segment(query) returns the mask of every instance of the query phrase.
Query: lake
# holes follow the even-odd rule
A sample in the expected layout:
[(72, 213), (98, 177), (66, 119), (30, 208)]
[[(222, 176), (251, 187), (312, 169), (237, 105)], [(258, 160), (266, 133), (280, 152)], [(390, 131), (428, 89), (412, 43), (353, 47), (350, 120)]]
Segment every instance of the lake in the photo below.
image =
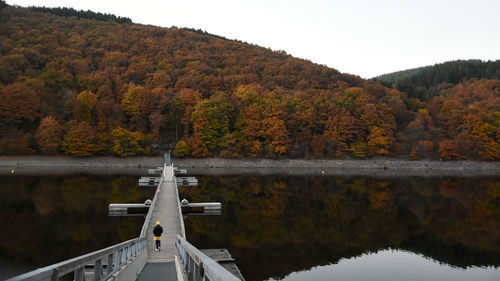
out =
[[(391, 177), (385, 178), (350, 176), (226, 176), (198, 176), (199, 187), (180, 187), (180, 197), (193, 202), (219, 201), (223, 207), (221, 216), (188, 216), (185, 220), (187, 239), (198, 248), (228, 248), (247, 281), (258, 280), (500, 280), (500, 178), (490, 177), (459, 178), (455, 177)], [(138, 236), (143, 222), (142, 217), (107, 217), (108, 203), (142, 202), (153, 195), (153, 188), (137, 188), (137, 176), (80, 176), (0, 176), (0, 201), (0, 280), (17, 274), (108, 246)]]
[(127, 240), (138, 237), (144, 221), (144, 217), (108, 217), (108, 203), (131, 202), (143, 202), (153, 194), (152, 190), (137, 188), (137, 176), (93, 176), (81, 175), (77, 176), (0, 176), (0, 280), (93, 251)]

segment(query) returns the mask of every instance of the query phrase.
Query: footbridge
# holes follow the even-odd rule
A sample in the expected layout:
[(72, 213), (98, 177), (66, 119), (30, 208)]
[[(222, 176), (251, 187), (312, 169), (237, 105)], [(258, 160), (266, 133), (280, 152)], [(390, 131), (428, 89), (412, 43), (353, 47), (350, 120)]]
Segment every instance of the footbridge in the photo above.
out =
[[(161, 175), (153, 198), (151, 202), (139, 237), (113, 246), (26, 273), (7, 280), (8, 281), (33, 280), (59, 280), (59, 279), (80, 281), (87, 280), (91, 281), (110, 280), (122, 281), (190, 280), (197, 281), (206, 280), (231, 281), (244, 280), (236, 266), (221, 265), (221, 261), (233, 261), (228, 252), (220, 249), (199, 250), (186, 240), (185, 231), (174, 165), (170, 161), (170, 155), (166, 153), (164, 166), (157, 170)], [(160, 221), (164, 231), (161, 242), (162, 246), (160, 251), (156, 251), (152, 231), (156, 221)]]

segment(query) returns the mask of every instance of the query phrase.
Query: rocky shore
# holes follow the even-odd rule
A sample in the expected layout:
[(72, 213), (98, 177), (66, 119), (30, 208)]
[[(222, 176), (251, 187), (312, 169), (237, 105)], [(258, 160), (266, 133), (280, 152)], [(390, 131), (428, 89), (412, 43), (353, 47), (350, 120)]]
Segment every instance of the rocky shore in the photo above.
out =
[[(500, 162), (458, 161), (434, 161), (426, 160), (412, 161), (387, 158), (360, 160), (320, 160), (282, 159), (278, 160), (270, 159), (239, 159), (206, 158), (202, 159), (172, 159), (176, 166), (190, 170), (190, 174), (217, 175), (232, 174), (261, 175), (272, 174), (295, 175), (355, 175), (378, 176), (489, 176), (500, 177)], [(2, 156), (0, 160), (0, 174), (10, 174), (14, 173), (29, 174), (73, 174), (77, 173), (106, 174), (142, 174), (147, 173), (147, 169), (163, 165), (163, 157), (130, 157), (126, 158), (104, 157), (79, 158), (75, 157), (59, 156), (50, 157), (44, 156)]]

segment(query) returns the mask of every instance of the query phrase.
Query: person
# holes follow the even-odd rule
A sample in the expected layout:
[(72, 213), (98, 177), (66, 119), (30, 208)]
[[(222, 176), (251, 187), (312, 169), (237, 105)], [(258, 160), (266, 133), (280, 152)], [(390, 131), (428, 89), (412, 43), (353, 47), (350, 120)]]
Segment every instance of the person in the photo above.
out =
[(157, 220), (156, 225), (153, 229), (154, 238), (156, 246), (156, 251), (160, 251), (161, 249), (161, 236), (163, 232), (163, 230), (162, 225), (161, 227), (159, 220), (158, 222)]

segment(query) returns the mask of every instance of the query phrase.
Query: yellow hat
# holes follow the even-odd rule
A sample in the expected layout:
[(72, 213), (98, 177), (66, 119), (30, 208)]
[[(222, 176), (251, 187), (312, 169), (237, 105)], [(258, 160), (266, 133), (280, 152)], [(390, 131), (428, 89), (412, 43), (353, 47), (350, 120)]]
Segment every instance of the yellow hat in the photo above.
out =
[(160, 221), (158, 221), (157, 220), (156, 225), (160, 225)]

